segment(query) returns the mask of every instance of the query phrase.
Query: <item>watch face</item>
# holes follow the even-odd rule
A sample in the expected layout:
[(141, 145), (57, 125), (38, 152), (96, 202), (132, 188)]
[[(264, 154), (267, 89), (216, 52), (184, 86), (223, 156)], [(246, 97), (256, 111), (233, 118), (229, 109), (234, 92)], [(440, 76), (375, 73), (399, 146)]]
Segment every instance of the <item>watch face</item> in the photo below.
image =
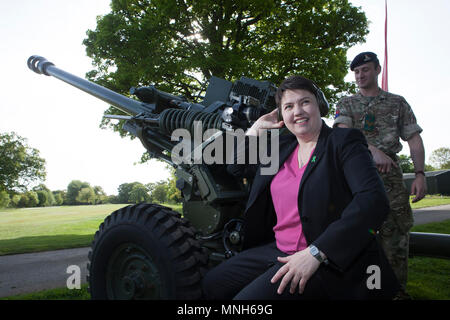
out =
[(316, 255), (319, 253), (317, 247), (313, 246), (310, 248), (310, 250), (311, 254), (315, 256)]

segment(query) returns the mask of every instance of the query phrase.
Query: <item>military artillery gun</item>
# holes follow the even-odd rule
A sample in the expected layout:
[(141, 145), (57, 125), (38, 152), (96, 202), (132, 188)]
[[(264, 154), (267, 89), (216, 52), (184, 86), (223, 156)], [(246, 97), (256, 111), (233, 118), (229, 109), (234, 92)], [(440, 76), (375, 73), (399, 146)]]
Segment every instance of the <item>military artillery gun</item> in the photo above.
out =
[[(130, 93), (137, 96), (141, 101), (134, 100), (57, 68), (50, 62), (40, 56), (31, 56), (28, 60), (28, 67), (37, 73), (55, 77), (105, 101), (128, 115), (106, 115), (105, 117), (126, 120), (123, 129), (138, 137), (151, 156), (165, 161), (176, 168), (177, 186), (183, 193), (183, 217), (169, 208), (154, 204), (141, 204), (128, 206), (111, 213), (100, 226), (95, 235), (89, 255), (89, 287), (93, 299), (196, 299), (201, 297), (200, 282), (204, 272), (210, 267), (240, 251), (243, 238), (242, 217), (250, 183), (235, 179), (226, 172), (224, 161), (206, 164), (196, 159), (197, 150), (201, 153), (214, 141), (221, 138), (225, 133), (233, 135), (237, 129), (247, 129), (259, 116), (275, 108), (274, 94), (276, 87), (269, 82), (262, 82), (244, 77), (234, 83), (214, 77), (210, 79), (205, 98), (201, 103), (190, 103), (183, 98), (159, 91), (155, 87), (131, 88)], [(411, 233), (410, 254), (437, 257), (450, 258), (450, 235)], [(180, 143), (191, 142), (172, 138), (176, 129), (183, 129), (194, 135), (199, 132), (201, 136), (207, 129), (215, 129), (215, 133), (198, 144), (190, 143), (182, 157), (185, 161), (175, 161), (172, 152)]]
[[(89, 285), (92, 298), (97, 299), (195, 299), (201, 296), (200, 283), (202, 274), (206, 269), (239, 251), (242, 243), (242, 217), (247, 196), (248, 185), (227, 174), (225, 161), (207, 164), (193, 157), (214, 141), (220, 139), (223, 134), (233, 134), (236, 129), (246, 129), (261, 115), (275, 108), (274, 95), (276, 88), (272, 83), (243, 78), (234, 83), (214, 77), (210, 80), (203, 103), (190, 103), (183, 98), (159, 91), (155, 87), (131, 88), (130, 93), (137, 96), (141, 101), (134, 100), (57, 68), (43, 57), (31, 56), (28, 60), (28, 67), (37, 73), (55, 77), (105, 101), (128, 115), (105, 115), (110, 118), (126, 120), (123, 129), (138, 137), (151, 156), (165, 161), (176, 168), (177, 186), (183, 195), (183, 217), (169, 208), (154, 204), (141, 204), (129, 206), (116, 211), (106, 218), (95, 235), (89, 255)], [(189, 143), (189, 149), (184, 149), (183, 161), (176, 161), (172, 151), (184, 139), (172, 141), (172, 135), (176, 129), (183, 129), (192, 134), (200, 133), (201, 143)], [(214, 134), (203, 140), (203, 133), (209, 129), (213, 129)]]

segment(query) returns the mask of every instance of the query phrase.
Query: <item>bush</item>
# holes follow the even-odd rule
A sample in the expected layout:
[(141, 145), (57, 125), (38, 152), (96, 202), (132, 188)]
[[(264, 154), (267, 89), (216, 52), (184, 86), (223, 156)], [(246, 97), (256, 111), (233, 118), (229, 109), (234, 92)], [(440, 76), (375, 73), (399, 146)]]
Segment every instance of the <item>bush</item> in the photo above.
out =
[(135, 184), (129, 194), (129, 201), (130, 201), (134, 203), (148, 202), (150, 198), (150, 197), (145, 186), (141, 184)]
[(80, 190), (76, 199), (77, 202), (83, 204), (94, 204), (96, 199), (96, 196), (94, 191), (92, 187), (85, 187)]
[(25, 193), (26, 197), (27, 197), (27, 201), (25, 207), (36, 207), (39, 203), (39, 199), (37, 193), (33, 191), (29, 191)]
[(38, 197), (39, 201), (38, 206), (41, 207), (49, 206), (49, 197), (47, 192), (43, 190), (38, 190), (40, 191), (36, 191), (36, 193)]
[(18, 208), (19, 207), (19, 203), (21, 198), (21, 195), (20, 194), (16, 194), (11, 197), (10, 207)]
[(162, 203), (166, 202), (167, 198), (167, 184), (163, 181), (159, 181), (154, 188), (151, 195), (154, 200), (160, 203)]
[(105, 201), (107, 203), (115, 204), (119, 204), (120, 203), (119, 201), (119, 197), (116, 195), (110, 195), (109, 197), (108, 195)]
[(17, 207), (22, 208), (27, 207), (29, 200), (27, 195), (25, 194), (21, 194), (20, 197), (20, 199), (18, 203)]
[(9, 194), (5, 191), (0, 191), (0, 208), (4, 208), (8, 206), (11, 200)]
[(60, 192), (56, 192), (58, 193), (54, 193), (55, 205), (59, 206), (63, 204), (64, 203), (64, 199), (62, 193)]

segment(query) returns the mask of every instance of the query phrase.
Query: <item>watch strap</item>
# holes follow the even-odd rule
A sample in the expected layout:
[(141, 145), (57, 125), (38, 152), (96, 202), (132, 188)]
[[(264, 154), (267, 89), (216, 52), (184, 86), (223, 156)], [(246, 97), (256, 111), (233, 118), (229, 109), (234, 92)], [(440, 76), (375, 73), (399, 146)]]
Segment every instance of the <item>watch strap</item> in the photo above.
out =
[(310, 245), (309, 248), (309, 250), (311, 254), (315, 258), (321, 263), (324, 262), (322, 263), (328, 264), (328, 260), (323, 258), (320, 253), (320, 251), (316, 246), (312, 245)]

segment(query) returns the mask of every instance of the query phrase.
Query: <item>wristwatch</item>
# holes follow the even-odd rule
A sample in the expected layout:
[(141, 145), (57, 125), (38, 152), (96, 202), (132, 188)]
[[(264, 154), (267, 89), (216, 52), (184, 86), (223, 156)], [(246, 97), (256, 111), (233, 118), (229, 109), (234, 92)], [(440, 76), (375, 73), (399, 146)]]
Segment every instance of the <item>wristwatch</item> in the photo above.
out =
[(416, 175), (421, 174), (425, 177), (425, 175), (424, 171), (415, 171), (415, 175), (418, 176)]
[(309, 248), (311, 255), (314, 257), (321, 263), (324, 262), (322, 263), (328, 264), (328, 260), (327, 259), (323, 259), (318, 248), (315, 246), (314, 245), (310, 245)]

